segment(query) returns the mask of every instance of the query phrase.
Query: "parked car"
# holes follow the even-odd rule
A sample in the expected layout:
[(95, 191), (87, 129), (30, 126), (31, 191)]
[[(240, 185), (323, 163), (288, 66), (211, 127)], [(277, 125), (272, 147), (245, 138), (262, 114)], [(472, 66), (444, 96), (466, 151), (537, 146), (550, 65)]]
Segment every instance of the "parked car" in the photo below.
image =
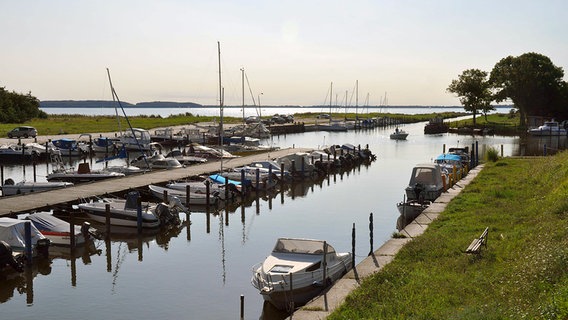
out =
[(321, 114), (317, 116), (317, 119), (329, 119), (332, 117), (328, 114)]
[(21, 126), (15, 128), (8, 132), (8, 134), (7, 134), (9, 138), (22, 138), (20, 137), (26, 138), (31, 137), (35, 138), (37, 135), (37, 131), (34, 127), (26, 126)]

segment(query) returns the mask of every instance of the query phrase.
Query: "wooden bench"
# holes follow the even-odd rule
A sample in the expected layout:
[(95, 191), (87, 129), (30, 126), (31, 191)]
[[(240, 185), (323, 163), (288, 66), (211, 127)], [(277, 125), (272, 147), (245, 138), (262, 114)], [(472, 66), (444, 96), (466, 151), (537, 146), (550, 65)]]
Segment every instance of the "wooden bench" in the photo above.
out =
[(479, 238), (475, 238), (468, 247), (465, 252), (469, 254), (479, 254), (481, 251), (481, 247), (482, 245), (486, 247), (487, 247), (487, 241), (488, 229), (489, 229), (487, 226)]

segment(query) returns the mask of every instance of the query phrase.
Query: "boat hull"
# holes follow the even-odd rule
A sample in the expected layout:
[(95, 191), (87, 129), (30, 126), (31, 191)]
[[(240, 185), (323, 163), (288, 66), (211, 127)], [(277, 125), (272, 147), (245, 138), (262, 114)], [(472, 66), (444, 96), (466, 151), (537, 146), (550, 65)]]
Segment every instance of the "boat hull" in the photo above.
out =
[[(126, 209), (118, 207), (111, 203), (110, 212), (110, 224), (114, 226), (133, 227), (138, 227), (137, 210), (133, 209)], [(104, 224), (106, 223), (106, 202), (96, 202), (94, 203), (88, 203), (78, 204), (79, 208), (85, 212), (93, 221)], [(160, 220), (152, 213), (147, 212), (143, 210), (142, 215), (142, 228), (158, 228), (160, 225)]]

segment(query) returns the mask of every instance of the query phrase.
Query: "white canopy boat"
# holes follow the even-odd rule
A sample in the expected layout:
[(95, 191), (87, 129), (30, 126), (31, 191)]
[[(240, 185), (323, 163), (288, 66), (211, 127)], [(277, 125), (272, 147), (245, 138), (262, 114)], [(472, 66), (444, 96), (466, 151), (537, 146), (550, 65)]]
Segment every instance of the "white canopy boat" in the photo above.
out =
[(47, 182), (21, 181), (16, 183), (11, 179), (6, 179), (1, 187), (3, 196), (7, 196), (20, 194), (24, 194), (36, 192), (42, 192), (57, 189), (69, 187), (73, 186), (74, 184), (70, 182), (60, 181)]
[(559, 123), (555, 121), (548, 121), (543, 124), (543, 125), (536, 128), (529, 129), (528, 132), (530, 135), (537, 136), (566, 136), (567, 134), (567, 130), (559, 125)]
[[(30, 220), (41, 233), (43, 235), (50, 240), (52, 245), (60, 245), (69, 246), (71, 243), (71, 238), (70, 225), (68, 222), (53, 216), (53, 214), (49, 212), (36, 212), (26, 216), (25, 219)], [(84, 222), (83, 225), (74, 225), (74, 231), (75, 245), (82, 245), (85, 243), (86, 235), (88, 236), (90, 225), (88, 222)]]
[(112, 178), (122, 177), (126, 176), (123, 173), (107, 171), (105, 170), (91, 170), (88, 163), (80, 163), (77, 171), (66, 169), (62, 164), (51, 173), (47, 175), (47, 179), (49, 182), (56, 181), (60, 181), (76, 183), (96, 181)]
[(316, 296), (324, 289), (340, 278), (352, 268), (352, 257), (350, 253), (337, 253), (332, 246), (321, 240), (317, 240), (293, 238), (279, 238), (271, 254), (262, 262), (253, 267), (252, 285), (259, 290), (264, 299), (279, 309), (286, 309), (293, 302), (295, 306), (303, 305)]

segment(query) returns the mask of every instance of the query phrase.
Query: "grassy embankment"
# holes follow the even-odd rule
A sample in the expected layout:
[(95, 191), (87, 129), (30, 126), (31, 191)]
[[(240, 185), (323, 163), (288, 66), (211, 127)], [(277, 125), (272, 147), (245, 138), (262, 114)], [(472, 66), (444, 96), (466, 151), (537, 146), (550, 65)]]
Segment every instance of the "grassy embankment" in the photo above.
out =
[[(487, 163), (476, 179), (455, 198), (437, 220), (433, 222), (423, 235), (408, 243), (383, 270), (366, 279), (328, 319), (568, 319), (568, 151), (545, 158), (509, 158)], [(485, 227), (489, 227), (487, 250), (483, 248), (480, 256), (468, 255), (463, 252), (474, 238), (479, 236)]]
[[(115, 116), (89, 116), (76, 114), (74, 115), (50, 115), (48, 119), (34, 119), (22, 124), (12, 123), (4, 124), (0, 124), (0, 137), (7, 137), (7, 132), (16, 127), (22, 125), (26, 125), (35, 127), (41, 135), (74, 134), (104, 132), (114, 132), (118, 131), (118, 124)], [(215, 120), (219, 121), (219, 118), (214, 116), (196, 116), (189, 114), (181, 114), (167, 117), (153, 116), (140, 116), (128, 117), (132, 126), (149, 130), (154, 128), (185, 125), (202, 122), (207, 122)], [(426, 121), (435, 116), (437, 114), (404, 115), (406, 114), (384, 114), (370, 113), (368, 117), (375, 117), (380, 116), (393, 118), (402, 123), (409, 123), (413, 122)], [(303, 113), (301, 114), (295, 114), (295, 121), (299, 122), (314, 123), (318, 113)], [(224, 123), (240, 123), (243, 119), (236, 117), (224, 117)], [(345, 114), (333, 114), (334, 119), (355, 118), (355, 114)], [(448, 118), (457, 116), (462, 114), (456, 113), (439, 113), (438, 115)], [(127, 121), (121, 116), (121, 124), (122, 128), (127, 128)], [(368, 116), (359, 114), (360, 119)]]
[[(499, 114), (491, 114), (486, 117), (477, 115), (475, 128), (483, 129), (486, 128), (492, 129), (494, 134), (507, 135), (517, 135), (525, 133), (527, 128), (520, 126), (520, 119), (518, 113), (512, 114)], [(449, 121), (450, 127), (458, 127), (456, 128), (466, 127), (473, 128), (473, 119), (466, 119), (468, 120), (453, 121)]]

